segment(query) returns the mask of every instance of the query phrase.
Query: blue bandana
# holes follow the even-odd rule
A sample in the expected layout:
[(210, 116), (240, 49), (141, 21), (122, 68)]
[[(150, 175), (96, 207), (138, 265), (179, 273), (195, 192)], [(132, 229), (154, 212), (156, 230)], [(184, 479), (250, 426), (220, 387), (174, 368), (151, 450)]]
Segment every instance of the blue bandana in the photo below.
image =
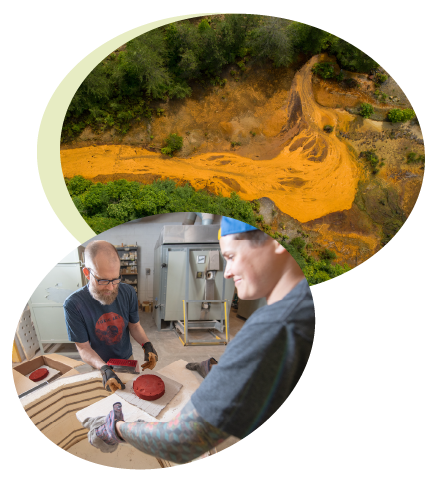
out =
[(221, 222), (221, 227), (219, 231), (219, 238), (230, 234), (234, 234), (251, 231), (258, 230), (258, 228), (237, 220), (223, 216)]

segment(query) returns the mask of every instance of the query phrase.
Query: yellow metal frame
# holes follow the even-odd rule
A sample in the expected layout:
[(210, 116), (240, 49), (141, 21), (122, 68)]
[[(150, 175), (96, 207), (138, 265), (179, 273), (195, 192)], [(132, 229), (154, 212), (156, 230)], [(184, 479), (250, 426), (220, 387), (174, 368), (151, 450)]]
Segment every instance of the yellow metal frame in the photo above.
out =
[(224, 303), (225, 320), (226, 336), (226, 341), (228, 344), (228, 330), (227, 315), (226, 300)]
[[(196, 346), (219, 345), (227, 345), (229, 340), (228, 339), (228, 334), (227, 311), (227, 304), (225, 300), (224, 302), (225, 326), (226, 340), (223, 342), (190, 342), (186, 343), (186, 322), (185, 324), (186, 318), (186, 301), (182, 299), (183, 303), (183, 307), (184, 321), (183, 325), (184, 333), (184, 341), (179, 334), (179, 339), (184, 346)], [(216, 335), (214, 335), (218, 340), (222, 339)]]

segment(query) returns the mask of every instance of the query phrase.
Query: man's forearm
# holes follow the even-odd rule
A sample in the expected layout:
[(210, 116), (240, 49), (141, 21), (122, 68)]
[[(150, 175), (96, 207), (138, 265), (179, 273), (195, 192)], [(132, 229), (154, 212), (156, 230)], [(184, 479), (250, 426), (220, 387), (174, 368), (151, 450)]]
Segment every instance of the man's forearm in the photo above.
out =
[(132, 336), (141, 346), (146, 343), (150, 341), (147, 336), (144, 330), (140, 324), (140, 322), (134, 324), (133, 323), (129, 323), (129, 330)]
[(196, 458), (225, 440), (230, 435), (213, 426), (204, 420), (195, 409), (191, 401), (189, 402), (176, 417), (169, 422), (135, 422), (131, 423), (117, 422), (116, 430), (124, 440), (142, 452), (177, 463), (186, 463)]
[(86, 363), (97, 369), (100, 369), (104, 364), (105, 366), (106, 362), (102, 360), (98, 354), (89, 346), (81, 347), (76, 344), (79, 354), (82, 360)]

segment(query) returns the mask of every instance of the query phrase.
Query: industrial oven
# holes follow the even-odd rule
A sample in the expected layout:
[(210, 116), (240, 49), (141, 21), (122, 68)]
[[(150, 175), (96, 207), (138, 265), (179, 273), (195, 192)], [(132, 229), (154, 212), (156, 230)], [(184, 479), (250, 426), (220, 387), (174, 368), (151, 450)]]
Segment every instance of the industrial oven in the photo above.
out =
[[(218, 240), (219, 225), (168, 225), (164, 226), (155, 245), (154, 268), (154, 303), (153, 318), (159, 331), (168, 326), (172, 329), (177, 329), (182, 335), (180, 339), (185, 345), (198, 344), (226, 344), (229, 340), (229, 314), (234, 292), (234, 283), (232, 279), (225, 279), (223, 275), (226, 262), (222, 256)], [(190, 343), (188, 331), (192, 329), (198, 329), (217, 330), (225, 335), (225, 339), (218, 342), (211, 343), (195, 341)]]

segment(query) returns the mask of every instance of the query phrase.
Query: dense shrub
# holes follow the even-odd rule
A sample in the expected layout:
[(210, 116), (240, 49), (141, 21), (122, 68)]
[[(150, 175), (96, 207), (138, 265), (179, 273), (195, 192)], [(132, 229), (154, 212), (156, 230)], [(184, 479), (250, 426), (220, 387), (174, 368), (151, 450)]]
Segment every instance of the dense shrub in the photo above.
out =
[(414, 118), (415, 114), (414, 110), (410, 109), (402, 109), (394, 108), (396, 109), (391, 109), (388, 113), (388, 117), (389, 121), (393, 123), (400, 122), (405, 122)]
[(368, 103), (362, 103), (360, 107), (360, 112), (359, 112), (362, 117), (366, 118), (366, 119), (370, 117), (374, 114), (374, 110), (372, 105)]
[(295, 237), (297, 238), (293, 238), (291, 242), (289, 244), (295, 248), (300, 252), (304, 249), (306, 244), (304, 240), (300, 237)]
[(92, 185), (92, 181), (88, 180), (81, 176), (75, 176), (74, 178), (70, 179), (66, 179), (65, 181), (68, 191), (71, 196), (78, 196), (78, 195), (83, 193), (84, 192)]
[(328, 133), (332, 133), (334, 129), (334, 127), (330, 125), (326, 124), (323, 128), (324, 131)]
[(320, 62), (322, 63), (317, 63), (312, 67), (311, 71), (324, 79), (330, 79), (334, 77), (335, 77), (335, 75), (334, 64), (333, 64), (329, 62)]
[(388, 76), (382, 73), (378, 72), (375, 75), (375, 81), (379, 84), (383, 84), (388, 78)]
[(171, 133), (167, 139), (165, 139), (166, 146), (160, 150), (162, 153), (168, 155), (173, 156), (174, 152), (182, 148), (183, 146), (183, 137), (180, 136), (174, 133)]
[(326, 249), (319, 254), (320, 259), (324, 260), (328, 260), (330, 261), (336, 259), (337, 256), (335, 252), (328, 249)]

